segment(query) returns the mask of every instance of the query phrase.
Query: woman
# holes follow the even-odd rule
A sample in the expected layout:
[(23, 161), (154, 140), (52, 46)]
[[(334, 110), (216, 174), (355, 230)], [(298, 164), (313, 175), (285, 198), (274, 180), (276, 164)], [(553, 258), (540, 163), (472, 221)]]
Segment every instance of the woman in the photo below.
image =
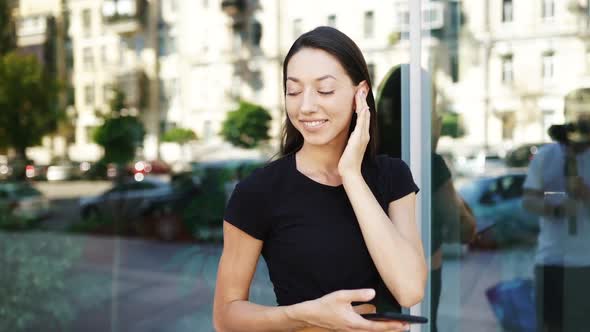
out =
[[(424, 292), (427, 268), (414, 214), (417, 189), (408, 166), (400, 160), (382, 156), (376, 157), (375, 108), (367, 66), (359, 49), (350, 38), (333, 28), (319, 27), (299, 37), (288, 52), (283, 66), (283, 87), (285, 92), (286, 118), (281, 158), (254, 172), (237, 185), (228, 204), (224, 218), (224, 247), (219, 266), (214, 305), (214, 324), (217, 331), (281, 331), (290, 330), (398, 331), (409, 329), (406, 323), (393, 321), (385, 322), (370, 321), (361, 317), (360, 313), (375, 312), (375, 289), (387, 289), (400, 306), (409, 307), (421, 301)], [(261, 253), (267, 264), (279, 307), (267, 307), (248, 302), (248, 293), (257, 262)]]

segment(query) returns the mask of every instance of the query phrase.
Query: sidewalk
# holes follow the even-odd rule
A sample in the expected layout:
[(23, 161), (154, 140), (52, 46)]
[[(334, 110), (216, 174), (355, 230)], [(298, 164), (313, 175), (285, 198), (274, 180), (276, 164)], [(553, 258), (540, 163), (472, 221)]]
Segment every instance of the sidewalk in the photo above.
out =
[[(71, 235), (59, 233), (0, 233), (0, 243), (14, 244), (25, 257), (20, 262), (18, 283), (29, 288), (17, 294), (30, 300), (31, 313), (51, 311), (72, 331), (105, 332), (126, 331), (212, 331), (212, 308), (217, 266), (221, 253), (221, 245), (172, 244), (145, 240)], [(503, 280), (532, 276), (533, 248), (504, 251), (469, 252), (463, 258), (445, 260), (443, 270), (443, 286), (439, 314), (439, 331), (464, 331), (495, 332), (501, 330), (485, 296), (485, 290)], [(274, 294), (265, 263), (261, 258), (251, 289), (251, 301), (265, 305), (275, 305)], [(43, 292), (42, 285), (28, 279), (29, 272), (47, 279), (49, 291)], [(56, 321), (46, 321), (47, 331), (52, 331)], [(0, 263), (7, 267), (14, 263), (10, 258)]]

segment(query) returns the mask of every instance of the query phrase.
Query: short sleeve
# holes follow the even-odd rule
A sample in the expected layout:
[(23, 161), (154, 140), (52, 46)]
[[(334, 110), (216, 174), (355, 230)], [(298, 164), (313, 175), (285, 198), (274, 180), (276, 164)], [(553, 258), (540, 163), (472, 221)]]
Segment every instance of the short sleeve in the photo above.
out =
[(415, 183), (410, 169), (404, 161), (398, 158), (386, 157), (381, 162), (381, 172), (384, 172), (383, 177), (385, 188), (385, 200), (389, 203), (405, 196), (411, 193), (419, 193), (419, 188)]
[(452, 176), (450, 171), (443, 157), (438, 154), (434, 153), (432, 156), (431, 164), (432, 174), (432, 191), (435, 192), (440, 188), (448, 181), (450, 180)]
[(255, 238), (261, 240), (265, 240), (270, 227), (269, 219), (265, 217), (264, 197), (262, 193), (254, 189), (251, 184), (241, 182), (237, 184), (231, 195), (225, 210), (224, 216), (224, 220)]
[(542, 178), (543, 158), (546, 150), (542, 148), (533, 158), (529, 164), (525, 181), (522, 188), (529, 189), (538, 190), (542, 190), (543, 186)]

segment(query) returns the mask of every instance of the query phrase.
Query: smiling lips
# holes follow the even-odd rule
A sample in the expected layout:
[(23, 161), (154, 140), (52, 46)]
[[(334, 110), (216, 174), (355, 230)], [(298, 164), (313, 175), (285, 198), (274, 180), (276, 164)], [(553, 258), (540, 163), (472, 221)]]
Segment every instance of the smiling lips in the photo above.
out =
[(316, 120), (312, 121), (299, 121), (303, 124), (304, 128), (310, 131), (314, 131), (321, 128), (324, 124), (328, 122), (328, 120)]

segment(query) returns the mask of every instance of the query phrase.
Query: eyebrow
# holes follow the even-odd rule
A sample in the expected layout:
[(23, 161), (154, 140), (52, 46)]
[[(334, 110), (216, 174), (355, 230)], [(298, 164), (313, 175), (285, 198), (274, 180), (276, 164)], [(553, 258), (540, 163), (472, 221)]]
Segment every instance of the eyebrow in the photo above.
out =
[[(335, 80), (337, 79), (333, 76), (328, 74), (320, 77), (316, 79), (315, 80), (315, 81), (319, 81), (324, 80), (330, 78), (331, 78)], [(287, 77), (287, 80), (290, 80), (296, 82), (300, 82), (300, 80), (294, 77)]]

